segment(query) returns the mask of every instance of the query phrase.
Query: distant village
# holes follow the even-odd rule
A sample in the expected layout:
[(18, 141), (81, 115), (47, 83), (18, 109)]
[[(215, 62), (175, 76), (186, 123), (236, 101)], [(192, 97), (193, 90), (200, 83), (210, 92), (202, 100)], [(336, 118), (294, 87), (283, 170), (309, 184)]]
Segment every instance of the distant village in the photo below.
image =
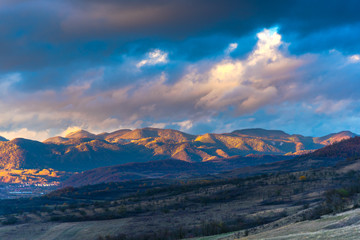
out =
[(0, 187), (0, 199), (12, 199), (26, 197), (37, 197), (48, 193), (58, 188), (60, 184), (59, 182), (50, 182), (46, 183), (26, 184), (1, 184)]

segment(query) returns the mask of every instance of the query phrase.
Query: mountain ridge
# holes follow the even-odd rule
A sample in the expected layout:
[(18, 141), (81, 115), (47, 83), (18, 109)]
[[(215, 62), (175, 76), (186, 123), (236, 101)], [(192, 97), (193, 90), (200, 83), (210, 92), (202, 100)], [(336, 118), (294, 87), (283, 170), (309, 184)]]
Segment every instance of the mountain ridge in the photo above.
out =
[(276, 155), (272, 156), (268, 155), (258, 155), (250, 154), (244, 157), (238, 156), (203, 162), (195, 162), (191, 163), (173, 159), (169, 159), (158, 161), (153, 161), (141, 163), (132, 163), (89, 170), (74, 175), (64, 182), (65, 185), (77, 186), (107, 182), (119, 182), (132, 180), (158, 178), (175, 179), (184, 179), (200, 177), (211, 175), (216, 178), (218, 177), (223, 178), (246, 177), (256, 175), (275, 173), (301, 171), (306, 171), (310, 169), (317, 169), (329, 167), (334, 167), (343, 172), (360, 169), (360, 137), (356, 136), (324, 147), (313, 152), (296, 158)]
[(50, 138), (42, 142), (19, 138), (0, 142), (0, 167), (9, 169), (34, 168), (51, 168), (61, 171), (82, 171), (94, 168), (122, 164), (130, 162), (143, 162), (166, 159), (176, 159), (189, 162), (201, 162), (219, 160), (235, 156), (245, 156), (250, 154), (289, 155), (296, 155), (296, 153), (306, 153), (323, 147), (334, 141), (348, 138), (355, 134), (347, 132), (334, 133), (321, 138), (307, 137), (295, 134), (291, 135), (279, 130), (267, 130), (258, 128), (237, 130), (229, 133), (208, 133), (200, 135), (194, 135), (171, 129), (143, 128), (134, 130), (122, 129), (109, 133), (94, 134), (87, 131), (81, 130), (68, 134), (64, 137), (58, 136)]

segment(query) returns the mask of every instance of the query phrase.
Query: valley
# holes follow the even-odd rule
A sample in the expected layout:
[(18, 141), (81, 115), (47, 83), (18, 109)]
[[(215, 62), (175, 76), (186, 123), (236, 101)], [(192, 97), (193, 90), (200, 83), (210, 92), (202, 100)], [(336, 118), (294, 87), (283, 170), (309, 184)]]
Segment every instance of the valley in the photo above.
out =
[[(194, 136), (171, 130), (144, 129), (140, 130), (123, 130), (110, 134), (92, 134), (81, 130), (62, 138), (56, 137), (42, 142), (20, 139), (2, 142), (0, 178), (2, 182), (0, 189), (0, 239), (12, 237), (16, 239), (48, 239), (141, 240), (197, 238), (203, 236), (210, 236), (214, 239), (234, 239), (243, 238), (256, 239), (269, 233), (276, 237), (277, 229), (283, 228), (287, 229), (321, 218), (327, 214), (336, 214), (358, 208), (360, 204), (360, 137), (347, 132), (332, 134), (322, 138), (303, 137), (298, 135), (289, 135), (279, 131), (256, 129), (236, 131), (229, 134), (209, 134)], [(172, 146), (184, 145), (180, 151)], [(30, 165), (39, 167), (34, 169), (25, 168)], [(202, 160), (201, 156), (211, 156)], [(132, 154), (140, 159), (131, 158)], [(321, 231), (323, 225), (317, 225)]]
[(315, 220), (325, 214), (336, 213), (355, 208), (360, 205), (360, 173), (342, 172), (343, 167), (331, 167), (287, 173), (276, 173), (244, 178), (216, 178), (177, 180), (143, 180), (83, 186), (78, 188), (67, 187), (38, 198), (0, 201), (0, 212), (2, 216), (3, 227), (0, 227), (0, 238), (5, 238), (11, 234), (17, 239), (27, 239), (26, 233), (31, 229), (31, 239), (41, 239), (45, 236), (49, 239), (65, 238), (74, 239), (174, 239), (230, 233), (235, 238), (256, 235), (270, 230), (286, 227), (292, 224), (300, 224), (304, 221)]
[(349, 240), (360, 239), (360, 38), (360, 1), (299, 0), (295, 1), (270, 0), (89, 0), (0, 0), (0, 240), (282, 240), (286, 239)]

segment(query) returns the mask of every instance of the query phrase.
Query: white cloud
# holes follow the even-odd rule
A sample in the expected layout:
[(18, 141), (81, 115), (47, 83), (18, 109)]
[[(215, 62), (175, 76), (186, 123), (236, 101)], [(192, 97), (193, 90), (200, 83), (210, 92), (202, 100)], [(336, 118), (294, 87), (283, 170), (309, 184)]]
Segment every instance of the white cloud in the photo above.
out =
[(155, 123), (151, 125), (150, 126), (150, 127), (157, 128), (165, 128), (167, 124), (165, 123)]
[(275, 62), (273, 61), (281, 60), (282, 57), (283, 59), (283, 53), (278, 49), (279, 47), (282, 43), (281, 39), (281, 35), (277, 33), (276, 29), (265, 29), (257, 34), (258, 40), (255, 50), (253, 51), (248, 60), (248, 64), (251, 65), (255, 65), (261, 61), (270, 61)]
[(230, 54), (232, 52), (236, 49), (237, 49), (238, 45), (238, 43), (233, 43), (229, 44), (229, 45), (225, 52), (226, 54)]
[(148, 53), (146, 58), (137, 63), (137, 68), (140, 68), (146, 65), (151, 65), (164, 64), (168, 62), (168, 53), (165, 52), (160, 50), (161, 49), (156, 49)]
[(175, 124), (179, 126), (180, 126), (180, 130), (182, 131), (186, 131), (192, 128), (193, 126), (193, 122), (189, 120), (184, 120), (186, 121), (177, 122), (173, 123)]
[(355, 63), (360, 62), (360, 54), (357, 54), (349, 56), (349, 58), (348, 58), (350, 62)]
[(4, 131), (0, 132), (0, 136), (2, 136), (10, 140), (14, 139), (15, 138), (24, 138), (38, 140), (44, 140), (50, 137), (50, 132), (49, 130), (39, 131), (33, 131), (26, 128), (23, 128), (18, 130), (12, 131)]
[(11, 73), (13, 74), (8, 74), (0, 76), (0, 94), (2, 95), (6, 95), (9, 87), (13, 84), (20, 81), (21, 79), (21, 74), (19, 73)]
[(347, 110), (348, 106), (354, 103), (349, 99), (331, 100), (333, 99), (325, 99), (322, 97), (317, 97), (314, 103), (315, 105), (316, 103), (317, 107), (315, 110), (316, 113), (319, 113), (328, 115), (333, 114), (337, 114), (338, 112), (342, 112), (346, 110)]
[(64, 131), (61, 133), (61, 136), (65, 137), (65, 136), (69, 134), (77, 131), (82, 130), (82, 128), (78, 126), (73, 126), (69, 127)]

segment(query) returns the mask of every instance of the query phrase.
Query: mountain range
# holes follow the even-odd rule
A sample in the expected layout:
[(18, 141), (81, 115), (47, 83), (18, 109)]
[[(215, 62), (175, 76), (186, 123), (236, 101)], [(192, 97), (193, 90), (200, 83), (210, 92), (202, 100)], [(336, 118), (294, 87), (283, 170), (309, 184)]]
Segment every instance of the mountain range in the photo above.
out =
[(61, 171), (82, 171), (105, 166), (109, 166), (134, 162), (145, 162), (157, 160), (174, 159), (190, 162), (196, 162), (215, 161), (236, 156), (249, 156), (253, 154), (268, 155), (295, 155), (310, 152), (336, 142), (356, 136), (356, 134), (346, 131), (332, 134), (322, 137), (307, 137), (297, 134), (291, 135), (279, 130), (251, 129), (245, 129), (221, 134), (209, 133), (201, 135), (193, 135), (170, 129), (144, 128), (134, 130), (124, 129), (109, 133), (94, 134), (83, 130), (73, 132), (63, 137), (58, 136), (50, 138), (42, 142), (19, 138), (8, 141), (4, 138), (0, 143), (0, 167), (7, 169), (45, 169), (50, 168)]
[(273, 173), (304, 171), (311, 169), (319, 169), (325, 167), (332, 167), (336, 166), (337, 170), (341, 170), (346, 172), (352, 170), (360, 170), (360, 137), (354, 137), (337, 142), (301, 156), (269, 155), (250, 155), (243, 157), (239, 156), (203, 162), (188, 162), (170, 159), (143, 163), (131, 163), (94, 169), (75, 174), (65, 181), (64, 185), (76, 186), (96, 184), (107, 182), (118, 182), (130, 180), (160, 178), (167, 179), (189, 179), (200, 178), (211, 175), (216, 178), (232, 178), (245, 177)]
[[(213, 222), (213, 216), (221, 214), (220, 219), (228, 219), (225, 232), (246, 229), (246, 237), (254, 227), (275, 226), (280, 227), (301, 221), (318, 218), (322, 215), (329, 213), (329, 209), (355, 209), (360, 189), (358, 185), (360, 165), (360, 137), (350, 132), (342, 132), (317, 138), (292, 135), (277, 130), (247, 129), (221, 134), (192, 135), (169, 129), (146, 128), (133, 130), (121, 130), (111, 133), (94, 134), (83, 130), (71, 133), (64, 137), (54, 137), (41, 142), (24, 139), (16, 139), (0, 142), (1, 162), (5, 167), (0, 170), (0, 182), (13, 184), (3, 185), (1, 198), (17, 198), (2, 200), (0, 212), (4, 216), (3, 225), (15, 224), (17, 231), (22, 231), (22, 235), (28, 234), (29, 227), (22, 227), (30, 223), (32, 228), (41, 224), (41, 237), (49, 235), (43, 229), (52, 224), (51, 231), (59, 226), (70, 226), (71, 230), (78, 223), (77, 233), (82, 229), (91, 229), (98, 225), (101, 233), (117, 229), (125, 223), (129, 223), (127, 236), (133, 236), (140, 231), (151, 232), (156, 222), (158, 228), (168, 222), (173, 226), (175, 217), (179, 226), (187, 226), (195, 232), (200, 231), (196, 227), (209, 218), (212, 223), (201, 228), (211, 229), (215, 226), (223, 226), (223, 222)], [(180, 231), (169, 237), (168, 230), (163, 229), (167, 237), (162, 239), (178, 239)], [(104, 239), (124, 239), (124, 235), (112, 237), (108, 236)], [(197, 219), (198, 215), (202, 217), (196, 224), (185, 219)], [(86, 232), (81, 235), (81, 239), (92, 239)], [(134, 221), (138, 226), (141, 219), (141, 227), (134, 230)], [(151, 239), (144, 235), (132, 239)], [(62, 227), (59, 233), (68, 231)], [(259, 219), (266, 213), (267, 218)], [(244, 224), (239, 227), (240, 220)]]

